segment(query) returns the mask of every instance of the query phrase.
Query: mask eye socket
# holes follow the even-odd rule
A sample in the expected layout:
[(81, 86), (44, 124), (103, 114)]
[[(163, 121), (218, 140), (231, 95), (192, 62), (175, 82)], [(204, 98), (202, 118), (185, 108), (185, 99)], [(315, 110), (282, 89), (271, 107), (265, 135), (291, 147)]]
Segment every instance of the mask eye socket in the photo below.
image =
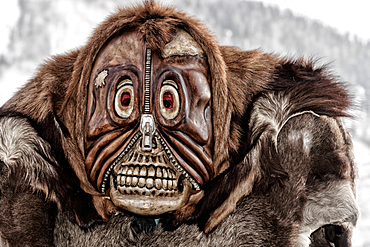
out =
[(160, 92), (159, 100), (160, 102), (160, 111), (163, 117), (168, 120), (171, 120), (177, 117), (179, 113), (180, 107), (180, 99), (177, 85), (174, 81), (170, 80), (167, 80), (163, 82)]
[(120, 81), (117, 87), (114, 103), (114, 105), (115, 111), (117, 115), (123, 118), (127, 118), (130, 116), (133, 109), (134, 101), (134, 94), (133, 85), (131, 79), (125, 79), (121, 81)]

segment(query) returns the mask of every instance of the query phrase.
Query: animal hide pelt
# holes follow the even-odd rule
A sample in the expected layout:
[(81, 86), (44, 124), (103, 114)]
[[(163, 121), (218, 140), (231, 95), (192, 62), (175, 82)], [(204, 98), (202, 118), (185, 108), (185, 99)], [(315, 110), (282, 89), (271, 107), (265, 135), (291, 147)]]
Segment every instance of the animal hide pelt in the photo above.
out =
[(36, 75), (7, 102), (0, 108), (0, 242), (2, 246), (350, 246), (352, 231), (359, 215), (356, 203), (357, 168), (354, 161), (351, 138), (341, 121), (341, 117), (350, 117), (351, 101), (346, 87), (327, 71), (326, 67), (317, 66), (309, 59), (292, 60), (256, 50), (244, 51), (234, 47), (219, 46), (210, 31), (199, 21), (171, 7), (163, 6), (153, 1), (146, 1), (142, 4), (119, 9), (97, 28), (85, 46), (65, 54), (54, 57), (41, 66)]

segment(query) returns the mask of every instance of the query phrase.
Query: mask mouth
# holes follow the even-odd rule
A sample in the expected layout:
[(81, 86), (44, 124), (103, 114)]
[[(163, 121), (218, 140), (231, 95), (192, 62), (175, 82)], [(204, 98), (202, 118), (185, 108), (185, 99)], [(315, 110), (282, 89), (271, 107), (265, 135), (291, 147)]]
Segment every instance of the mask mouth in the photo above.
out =
[[(158, 177), (156, 173), (154, 177), (149, 175), (141, 176), (122, 174), (126, 171), (128, 173), (141, 169), (140, 171), (144, 170), (148, 168), (148, 173), (153, 171), (154, 166), (150, 165), (147, 167), (146, 165), (139, 166), (123, 165), (119, 170), (117, 176), (112, 175), (110, 191), (110, 197), (115, 205), (132, 213), (149, 216), (154, 215), (159, 215), (176, 210), (185, 205), (188, 201), (190, 195), (191, 185), (188, 180), (181, 175), (177, 178), (176, 173), (169, 172), (169, 177), (165, 178), (163, 176), (163, 172), (161, 178)], [(157, 166), (155, 170), (169, 170), (166, 168)]]
[[(167, 212), (174, 211), (185, 205), (189, 198), (191, 191), (199, 189), (197, 182), (183, 169), (179, 166), (177, 161), (172, 154), (167, 145), (157, 132), (153, 135), (152, 144), (152, 150), (149, 152), (142, 149), (142, 143), (144, 139), (139, 131), (129, 143), (127, 147), (131, 146), (129, 150), (125, 149), (117, 158), (106, 172), (105, 177), (109, 177), (109, 188), (106, 192), (110, 195), (112, 201), (116, 206), (136, 214), (145, 215), (159, 215)], [(102, 188), (105, 189), (108, 184), (102, 182)], [(108, 180), (105, 178), (103, 182)]]
[[(153, 197), (172, 197), (179, 193), (183, 191), (183, 178), (181, 175), (178, 179), (176, 173), (173, 169), (164, 166), (159, 165), (157, 166), (150, 164), (149, 166), (146, 164), (136, 164), (138, 165), (130, 164), (131, 165), (124, 164), (118, 169), (117, 174), (113, 173), (113, 179), (115, 188), (122, 194), (127, 195), (139, 195)], [(158, 156), (159, 160), (162, 156)], [(139, 154), (139, 159), (141, 158)]]

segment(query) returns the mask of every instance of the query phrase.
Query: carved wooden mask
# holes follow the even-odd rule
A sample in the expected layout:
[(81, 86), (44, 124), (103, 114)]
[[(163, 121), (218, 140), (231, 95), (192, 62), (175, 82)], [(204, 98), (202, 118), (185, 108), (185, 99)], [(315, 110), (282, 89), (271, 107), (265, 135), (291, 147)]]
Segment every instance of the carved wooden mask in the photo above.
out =
[(109, 195), (116, 206), (137, 214), (146, 215), (157, 215), (178, 209), (187, 203), (190, 195), (199, 191), (201, 186), (210, 180), (214, 175), (212, 160), (213, 147), (210, 76), (207, 62), (202, 49), (186, 31), (179, 30), (172, 40), (163, 47), (163, 54), (159, 54), (147, 47), (139, 31), (132, 30), (122, 33), (112, 38), (100, 51), (95, 61), (89, 83), (87, 116), (85, 130), (86, 169), (90, 180), (101, 192)]

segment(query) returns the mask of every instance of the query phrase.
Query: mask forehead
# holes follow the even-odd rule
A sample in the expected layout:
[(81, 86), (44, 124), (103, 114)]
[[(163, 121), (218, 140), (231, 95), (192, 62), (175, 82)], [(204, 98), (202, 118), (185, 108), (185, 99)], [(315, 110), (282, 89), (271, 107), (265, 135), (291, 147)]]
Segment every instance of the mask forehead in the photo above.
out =
[(111, 39), (103, 48), (99, 53), (95, 61), (94, 66), (92, 72), (92, 76), (90, 79), (90, 83), (101, 70), (105, 67), (111, 66), (126, 65), (134, 65), (138, 67), (138, 68), (142, 67), (144, 57), (145, 47), (139, 34), (135, 30), (130, 32), (126, 32)]

